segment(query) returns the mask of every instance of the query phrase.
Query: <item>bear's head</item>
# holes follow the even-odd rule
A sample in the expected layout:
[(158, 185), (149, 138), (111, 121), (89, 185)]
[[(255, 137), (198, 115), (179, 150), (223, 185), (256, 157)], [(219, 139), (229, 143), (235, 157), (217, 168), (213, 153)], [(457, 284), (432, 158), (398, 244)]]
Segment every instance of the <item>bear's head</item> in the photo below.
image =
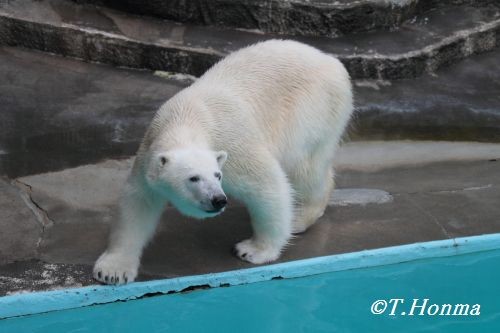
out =
[(162, 195), (184, 215), (199, 218), (213, 217), (223, 212), (227, 202), (227, 198), (221, 186), (222, 176), (222, 168), (227, 158), (227, 153), (223, 151), (214, 151), (206, 149), (175, 149), (167, 151), (154, 153), (150, 161), (146, 177), (149, 184), (155, 191)]

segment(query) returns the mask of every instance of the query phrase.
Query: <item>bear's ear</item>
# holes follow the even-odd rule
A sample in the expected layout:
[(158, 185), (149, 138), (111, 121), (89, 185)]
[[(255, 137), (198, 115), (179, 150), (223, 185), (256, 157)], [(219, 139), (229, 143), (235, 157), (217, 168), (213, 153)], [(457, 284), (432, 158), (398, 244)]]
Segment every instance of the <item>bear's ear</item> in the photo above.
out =
[(158, 161), (160, 166), (164, 166), (169, 163), (170, 159), (168, 155), (164, 153), (157, 155), (157, 159)]
[(215, 152), (217, 162), (219, 166), (219, 168), (222, 168), (227, 159), (228, 154), (224, 151), (217, 151), (219, 152)]
[(151, 182), (155, 182), (160, 174), (160, 170), (169, 163), (171, 159), (169, 155), (166, 153), (161, 153), (159, 154), (154, 154), (151, 158), (149, 163), (148, 163), (146, 175), (147, 179)]

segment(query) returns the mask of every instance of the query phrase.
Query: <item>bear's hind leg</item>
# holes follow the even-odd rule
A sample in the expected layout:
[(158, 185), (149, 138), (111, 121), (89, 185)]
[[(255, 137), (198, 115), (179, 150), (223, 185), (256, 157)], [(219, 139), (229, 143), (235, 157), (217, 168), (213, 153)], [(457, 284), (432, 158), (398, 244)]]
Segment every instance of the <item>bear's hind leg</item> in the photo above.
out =
[(259, 163), (254, 160), (246, 175), (240, 175), (236, 180), (242, 190), (234, 194), (236, 198), (244, 202), (250, 214), (253, 231), (253, 237), (235, 245), (234, 250), (235, 254), (241, 259), (256, 264), (260, 264), (276, 260), (291, 236), (291, 224), (293, 216), (293, 210), (292, 189), (283, 170), (275, 160), (268, 160), (264, 163)]
[(293, 222), (292, 232), (296, 234), (304, 232), (322, 216), (327, 206), (334, 187), (334, 183), (333, 166), (327, 165), (326, 167), (319, 164), (311, 163), (305, 172), (298, 172), (293, 178), (293, 184), (296, 195), (297, 206), (295, 209), (295, 216)]

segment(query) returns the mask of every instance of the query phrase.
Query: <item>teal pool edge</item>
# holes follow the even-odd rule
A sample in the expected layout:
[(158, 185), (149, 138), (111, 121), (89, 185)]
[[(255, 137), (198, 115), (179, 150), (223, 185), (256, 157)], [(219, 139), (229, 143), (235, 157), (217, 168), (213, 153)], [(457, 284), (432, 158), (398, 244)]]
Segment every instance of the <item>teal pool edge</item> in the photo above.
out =
[(79, 288), (20, 294), (0, 297), (0, 319), (94, 305), (135, 299), (150, 295), (158, 295), (181, 291), (198, 286), (219, 287), (266, 281), (275, 278), (295, 278), (331, 272), (393, 264), (428, 258), (450, 256), (490, 250), (500, 249), (500, 233), (485, 235), (450, 239), (404, 245), (300, 260), (239, 270), (216, 273), (134, 283), (122, 286), (107, 286), (97, 285)]

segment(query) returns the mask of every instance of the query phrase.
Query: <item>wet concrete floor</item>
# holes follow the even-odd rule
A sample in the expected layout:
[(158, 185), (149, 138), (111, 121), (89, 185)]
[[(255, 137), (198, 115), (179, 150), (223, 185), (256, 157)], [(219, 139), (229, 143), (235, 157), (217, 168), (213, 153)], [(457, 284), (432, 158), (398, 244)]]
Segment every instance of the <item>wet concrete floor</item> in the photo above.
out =
[(187, 84), (182, 81), (165, 79), (146, 71), (118, 70), (108, 66), (94, 65), (36, 52), (28, 52), (21, 49), (0, 47), (0, 152), (0, 173), (12, 177), (65, 168), (82, 164), (91, 163), (103, 158), (129, 156), (135, 153), (141, 138), (153, 115), (161, 104)]
[[(109, 158), (125, 158), (134, 154), (147, 127), (158, 107), (175, 93), (190, 83), (186, 80), (170, 79), (144, 71), (114, 68), (106, 65), (92, 64), (19, 48), (0, 47), (0, 157), (0, 174), (11, 178), (93, 163)], [(350, 137), (358, 139), (408, 139), (478, 141), (500, 142), (500, 50), (473, 57), (437, 73), (412, 80), (386, 81), (355, 81), (356, 113), (348, 132)]]

